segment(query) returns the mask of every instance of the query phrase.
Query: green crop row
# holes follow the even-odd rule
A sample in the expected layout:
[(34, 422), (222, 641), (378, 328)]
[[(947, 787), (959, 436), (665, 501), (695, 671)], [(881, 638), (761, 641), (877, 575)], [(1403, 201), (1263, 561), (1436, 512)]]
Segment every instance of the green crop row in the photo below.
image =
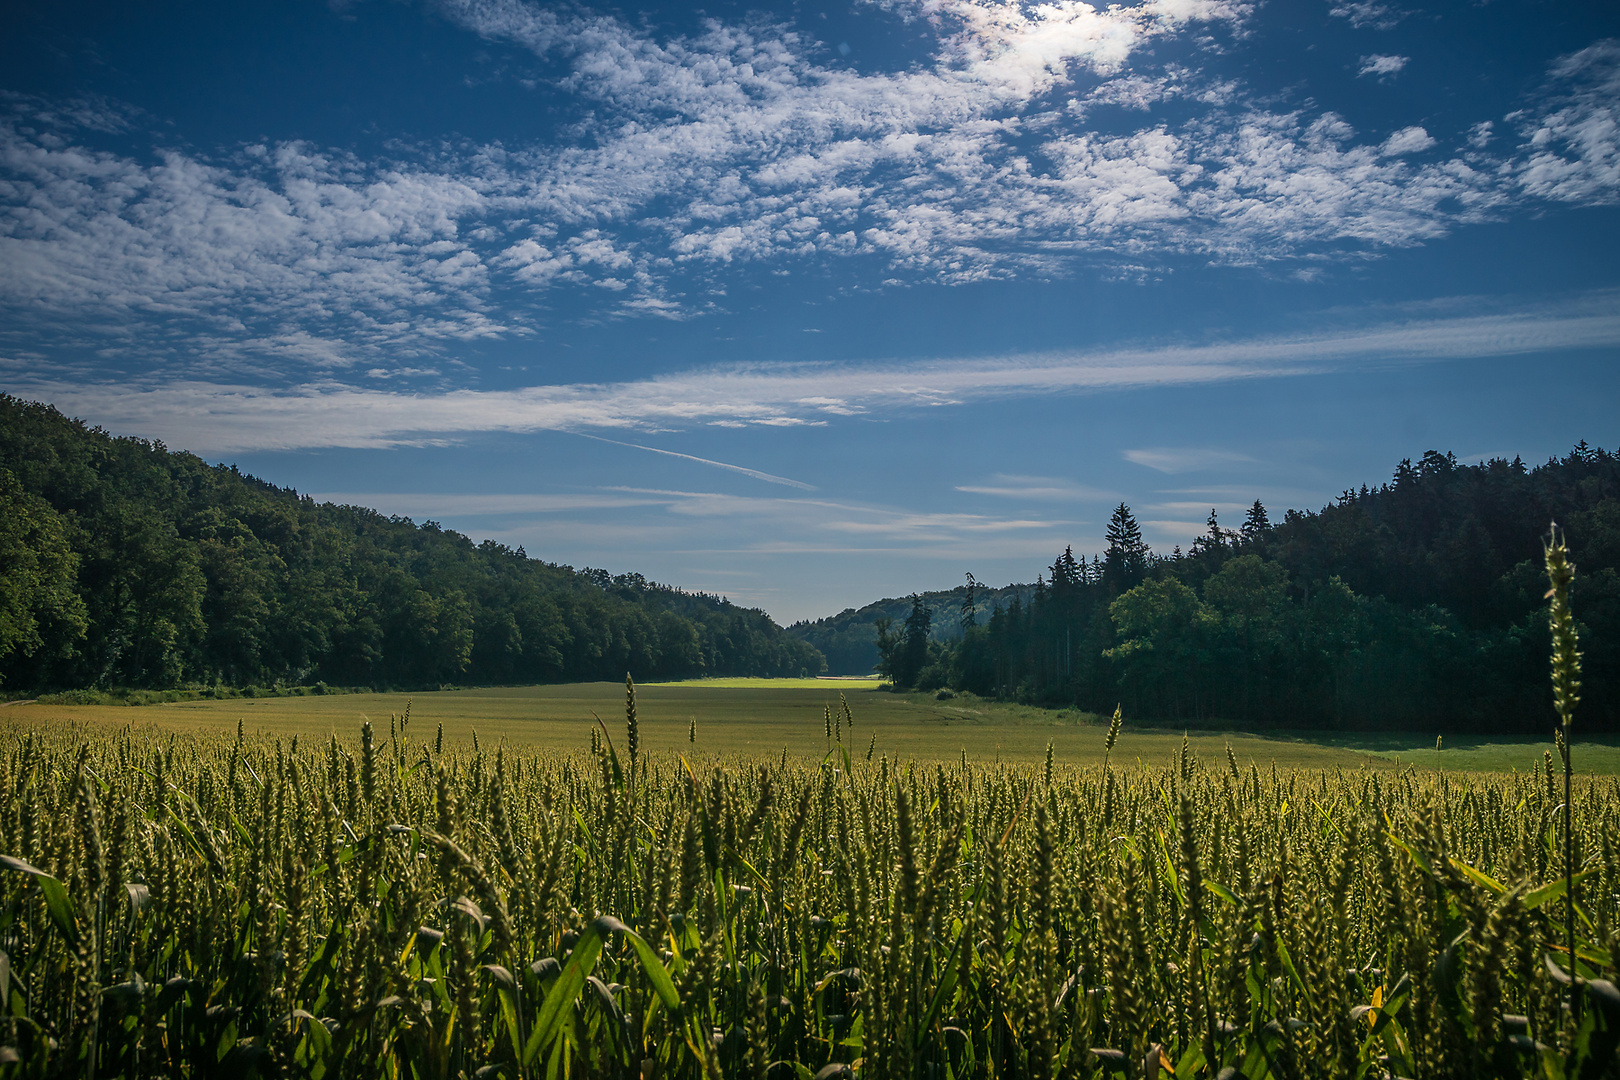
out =
[(1572, 806), (1578, 992), (1571, 1012), (1563, 928), (1562, 771), (1463, 779), (1442, 774), (1263, 770), (1183, 755), (1165, 767), (915, 767), (838, 751), (821, 761), (649, 758), (601, 735), (596, 754), (445, 750), (398, 722), (318, 749), (243, 739), (13, 736), (0, 759), (0, 850), (14, 852), (0, 877), (4, 1075), (661, 1076), (1159, 1076), (1557, 1076), (1613, 1074), (1620, 1004), (1610, 983), (1620, 931), (1620, 784), (1577, 781)]

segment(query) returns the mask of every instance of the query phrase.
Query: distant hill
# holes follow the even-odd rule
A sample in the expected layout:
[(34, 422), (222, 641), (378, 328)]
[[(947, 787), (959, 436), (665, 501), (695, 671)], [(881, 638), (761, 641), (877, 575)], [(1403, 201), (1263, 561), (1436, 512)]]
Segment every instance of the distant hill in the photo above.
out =
[[(878, 600), (858, 609), (848, 608), (839, 614), (812, 621), (800, 621), (789, 625), (787, 632), (810, 644), (825, 656), (829, 672), (836, 674), (871, 674), (878, 662), (879, 656), (876, 643), (876, 620), (885, 617), (902, 624), (912, 610), (912, 599), (908, 596)], [(937, 642), (956, 642), (963, 637), (962, 606), (968, 590), (965, 585), (949, 590), (920, 593), (925, 605), (933, 612), (930, 639)], [(985, 623), (995, 609), (1008, 607), (1015, 598), (1021, 604), (1028, 604), (1035, 586), (1027, 584), (1011, 584), (998, 588), (982, 587), (975, 590), (976, 622)]]
[(622, 679), (627, 671), (639, 679), (724, 675), (795, 676), (823, 671), (822, 654), (757, 610), (650, 582), (638, 574), (611, 575), (532, 559), (526, 552), (362, 507), (331, 505), (146, 440), (114, 436), (43, 405), (0, 394), (0, 668), (0, 686), (8, 691), (71, 688), (303, 684), (394, 687)]

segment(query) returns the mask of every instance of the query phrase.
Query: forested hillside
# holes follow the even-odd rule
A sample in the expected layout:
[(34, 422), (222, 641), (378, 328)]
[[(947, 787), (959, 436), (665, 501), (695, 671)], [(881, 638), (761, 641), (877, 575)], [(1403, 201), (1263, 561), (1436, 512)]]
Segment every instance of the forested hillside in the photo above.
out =
[(968, 575), (969, 582), (950, 590), (925, 592), (915, 597), (888, 598), (817, 620), (797, 622), (788, 627), (788, 631), (815, 646), (825, 656), (829, 672), (852, 675), (872, 673), (879, 665), (878, 623), (885, 619), (892, 623), (905, 621), (918, 599), (932, 614), (928, 640), (945, 644), (960, 641), (969, 611), (986, 618), (995, 607), (1007, 607), (1015, 601), (1026, 605), (1033, 594), (1033, 586), (1016, 584), (994, 588), (984, 586)]
[(1041, 575), (1028, 602), (1014, 601), (968, 629), (958, 645), (929, 640), (933, 624), (958, 615), (922, 602), (879, 641), (881, 668), (903, 686), (945, 687), (1109, 711), (1120, 701), (1129, 715), (1196, 722), (1225, 721), (1283, 726), (1546, 731), (1552, 716), (1546, 669), (1549, 642), (1541, 545), (1553, 520), (1566, 533), (1578, 571), (1573, 598), (1586, 667), (1580, 722), (1585, 732), (1620, 730), (1620, 572), (1620, 457), (1582, 443), (1568, 455), (1531, 470), (1518, 460), (1462, 466), (1452, 456), (1430, 451), (1416, 464), (1404, 460), (1389, 483), (1345, 493), (1318, 513), (1291, 511), (1275, 525), (1257, 501), (1240, 529), (1223, 528), (1211, 513), (1208, 530), (1186, 553), (1155, 554), (1146, 547), (1128, 506), (1116, 508), (1101, 558), (1076, 560), (1067, 550)]
[(784, 632), (763, 612), (625, 576), (546, 563), (501, 545), (359, 507), (329, 505), (163, 446), (90, 428), (46, 406), (0, 395), (0, 683), (7, 690), (126, 686), (329, 684), (406, 687), (456, 683), (505, 683), (710, 675), (796, 675), (823, 670), (823, 658), (812, 646)]

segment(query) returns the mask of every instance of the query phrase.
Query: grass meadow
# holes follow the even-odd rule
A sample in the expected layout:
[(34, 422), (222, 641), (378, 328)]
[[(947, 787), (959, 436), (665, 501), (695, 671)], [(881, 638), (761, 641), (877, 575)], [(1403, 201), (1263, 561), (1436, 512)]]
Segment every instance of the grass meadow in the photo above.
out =
[[(939, 761), (967, 756), (978, 762), (1031, 762), (1043, 760), (1049, 743), (1057, 760), (1078, 765), (1101, 763), (1106, 721), (1091, 713), (1001, 703), (965, 695), (941, 702), (932, 695), (879, 691), (875, 680), (721, 679), (637, 686), (642, 742), (649, 750), (704, 757), (763, 754), (818, 757), (828, 750), (823, 710), (838, 711), (840, 692), (847, 700), (856, 724), (842, 738), (854, 754), (876, 753), (894, 760)], [(240, 719), (248, 732), (272, 738), (353, 737), (367, 719), (381, 725), (410, 705), (419, 731), (443, 726), (446, 741), (471, 744), (474, 733), (487, 744), (539, 750), (575, 750), (587, 747), (598, 715), (617, 733), (624, 709), (624, 685), (607, 682), (426, 692), (209, 700), (139, 706), (18, 704), (0, 708), (0, 724), (17, 727), (78, 725), (115, 730), (128, 726), (181, 733), (234, 732)], [(1474, 772), (1537, 770), (1553, 739), (1447, 736), (1438, 752), (1432, 735), (1193, 732), (1188, 737), (1194, 754), (1222, 757), (1229, 742), (1241, 762), (1290, 768), (1414, 767)], [(1182, 731), (1163, 727), (1134, 728), (1128, 716), (1112, 758), (1159, 763), (1180, 752)], [(1620, 774), (1620, 743), (1580, 741), (1575, 759), (1578, 773), (1597, 775)], [(694, 717), (698, 738), (688, 740)]]

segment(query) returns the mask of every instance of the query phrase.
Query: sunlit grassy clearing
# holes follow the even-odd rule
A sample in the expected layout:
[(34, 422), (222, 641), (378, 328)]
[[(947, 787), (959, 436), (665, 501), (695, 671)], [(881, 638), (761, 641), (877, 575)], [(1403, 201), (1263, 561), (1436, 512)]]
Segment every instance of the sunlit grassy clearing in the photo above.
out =
[[(749, 680), (740, 688), (712, 680), (688, 684), (646, 685), (637, 690), (642, 743), (650, 750), (701, 756), (789, 753), (797, 757), (825, 754), (823, 707), (836, 707), (840, 690), (850, 700), (856, 726), (842, 735), (852, 754), (922, 760), (958, 758), (964, 751), (974, 760), (1034, 761), (1043, 758), (1049, 741), (1058, 760), (1082, 764), (1101, 761), (1104, 732), (1096, 715), (1073, 710), (1056, 711), (963, 697), (941, 702), (926, 694), (889, 694), (822, 680), (806, 687), (797, 680)], [(587, 748), (597, 715), (615, 740), (623, 734), (623, 687), (615, 682), (434, 692), (204, 701), (140, 707), (21, 704), (0, 710), (0, 722), (24, 725), (84, 724), (113, 730), (128, 726), (186, 732), (233, 731), (239, 718), (249, 731), (275, 737), (350, 735), (368, 718), (381, 725), (411, 704), (416, 733), (432, 732), (442, 722), (448, 741), (469, 742), (475, 730), (483, 742), (563, 749)], [(1351, 768), (1413, 765), (1475, 772), (1537, 769), (1551, 739), (1473, 741), (1451, 735), (1438, 753), (1429, 736), (1298, 737), (1196, 732), (1189, 739), (1199, 757), (1222, 757), (1229, 740), (1241, 761), (1283, 767)], [(1167, 729), (1133, 730), (1128, 720), (1113, 760), (1161, 763), (1180, 748), (1181, 732)], [(1585, 773), (1620, 773), (1620, 748), (1610, 743), (1576, 743), (1576, 770)], [(691, 718), (697, 719), (697, 743), (687, 740)]]
[(638, 684), (642, 687), (671, 687), (721, 689), (811, 689), (835, 694), (839, 692), (849, 693), (875, 690), (882, 681), (876, 676), (871, 677), (783, 678), (743, 677), (681, 680), (667, 682)]

